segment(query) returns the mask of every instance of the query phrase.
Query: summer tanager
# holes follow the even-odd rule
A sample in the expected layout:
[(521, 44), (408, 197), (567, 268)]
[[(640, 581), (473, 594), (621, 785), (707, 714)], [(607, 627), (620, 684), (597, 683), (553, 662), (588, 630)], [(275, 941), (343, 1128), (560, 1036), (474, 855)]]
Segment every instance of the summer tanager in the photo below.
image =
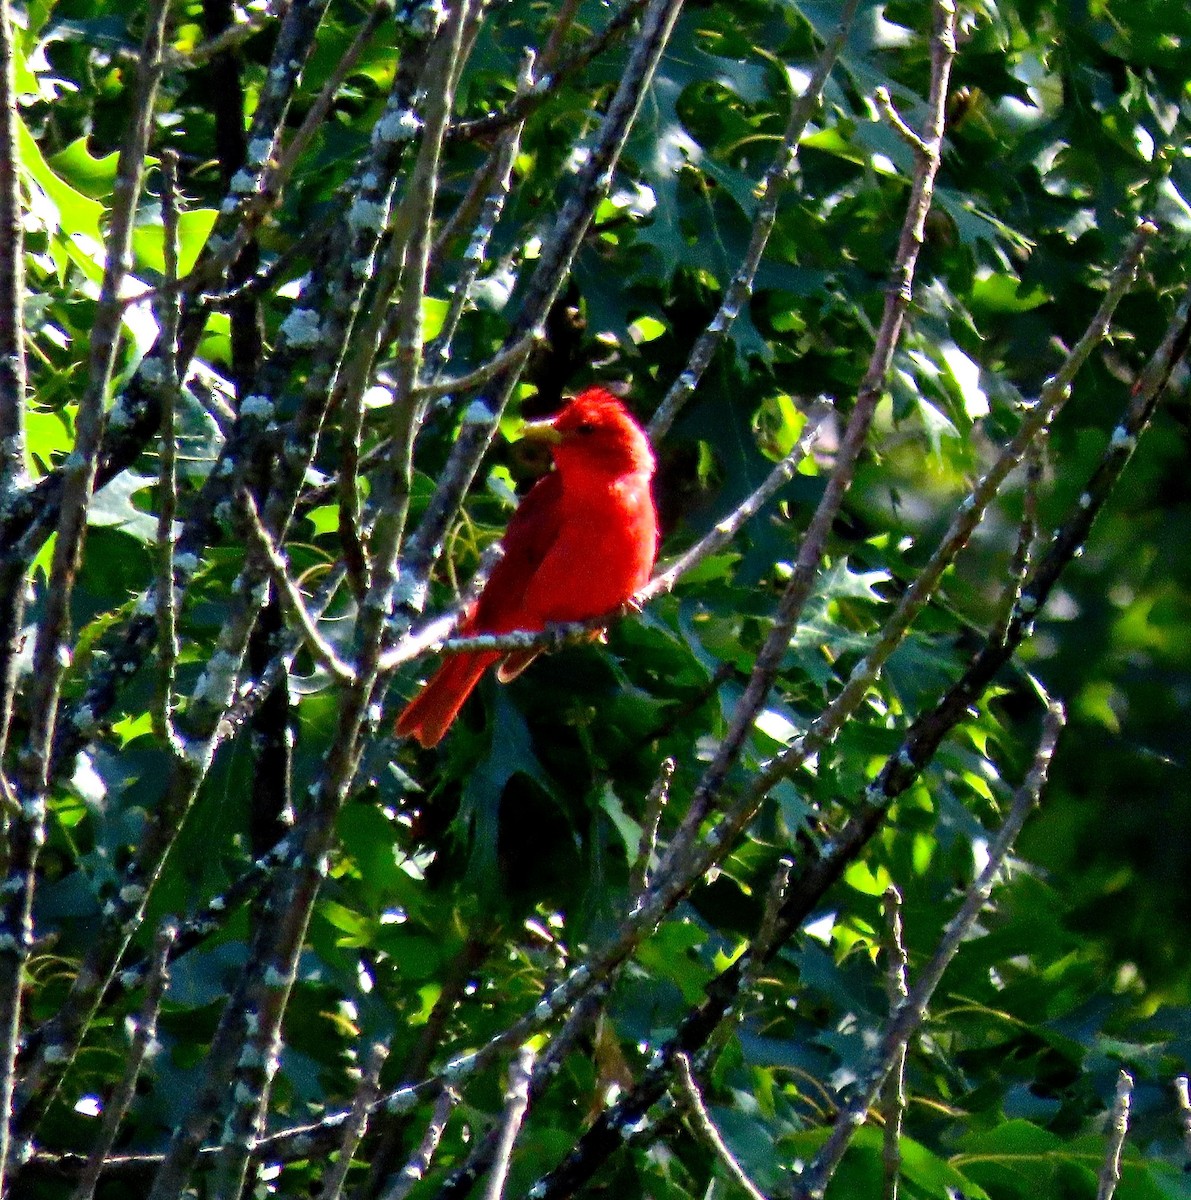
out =
[[(582, 620), (608, 613), (623, 605), (650, 577), (657, 550), (657, 520), (650, 487), (655, 461), (645, 434), (619, 400), (602, 388), (589, 386), (550, 419), (527, 426), (525, 436), (549, 443), (556, 468), (537, 482), (516, 508), (503, 539), (504, 554), (458, 628), (461, 635), (543, 630), (549, 624)], [(540, 651), (526, 650), (507, 653), (492, 651), (451, 655), (398, 717), (396, 732), (431, 747), (440, 741), (487, 667), (501, 659), (496, 677), (506, 683), (524, 670)]]

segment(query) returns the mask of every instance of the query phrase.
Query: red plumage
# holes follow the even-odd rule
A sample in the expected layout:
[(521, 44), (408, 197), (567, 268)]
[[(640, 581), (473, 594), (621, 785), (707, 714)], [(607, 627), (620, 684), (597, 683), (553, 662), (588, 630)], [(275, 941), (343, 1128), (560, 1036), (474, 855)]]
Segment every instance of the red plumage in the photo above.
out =
[[(657, 551), (657, 520), (650, 485), (655, 461), (644, 433), (622, 403), (603, 388), (588, 387), (548, 421), (529, 427), (539, 437), (550, 442), (556, 469), (539, 480), (516, 508), (502, 541), (504, 554), (458, 630), (463, 635), (543, 630), (549, 624), (582, 620), (608, 613), (623, 605), (650, 577)], [(506, 655), (496, 652), (459, 654), (449, 657), (399, 716), (395, 731), (428, 747), (438, 744), (488, 666), (504, 658), (497, 677), (504, 683), (518, 674), (536, 657), (536, 651), (519, 651)]]

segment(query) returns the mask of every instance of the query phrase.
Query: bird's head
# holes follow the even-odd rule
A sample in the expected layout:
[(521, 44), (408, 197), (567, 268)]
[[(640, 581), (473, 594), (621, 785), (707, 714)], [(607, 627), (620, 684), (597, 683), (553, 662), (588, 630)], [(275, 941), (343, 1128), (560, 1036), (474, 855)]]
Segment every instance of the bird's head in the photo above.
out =
[(622, 402), (608, 391), (599, 387), (590, 387), (583, 390), (552, 417), (525, 425), (523, 437), (549, 444), (557, 468), (564, 473), (580, 471), (616, 477), (631, 474), (653, 475), (654, 458), (646, 435)]

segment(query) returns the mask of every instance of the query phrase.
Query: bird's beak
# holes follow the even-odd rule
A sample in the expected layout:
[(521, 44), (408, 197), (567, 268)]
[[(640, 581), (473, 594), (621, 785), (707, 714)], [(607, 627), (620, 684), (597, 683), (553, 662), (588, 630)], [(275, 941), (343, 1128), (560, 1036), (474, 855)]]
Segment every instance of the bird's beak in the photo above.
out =
[(556, 446), (562, 443), (564, 437), (556, 428), (551, 418), (524, 423), (521, 428), (521, 439), (552, 446)]

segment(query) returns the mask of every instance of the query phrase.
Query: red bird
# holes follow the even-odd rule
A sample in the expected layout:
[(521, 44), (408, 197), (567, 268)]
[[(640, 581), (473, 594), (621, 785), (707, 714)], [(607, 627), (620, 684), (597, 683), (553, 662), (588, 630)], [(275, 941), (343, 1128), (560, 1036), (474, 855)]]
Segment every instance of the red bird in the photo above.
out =
[[(582, 620), (608, 613), (625, 603), (650, 577), (657, 551), (657, 519), (649, 484), (656, 464), (645, 434), (621, 402), (603, 388), (589, 386), (550, 419), (527, 426), (526, 435), (550, 443), (555, 469), (537, 482), (514, 511), (503, 540), (504, 554), (458, 629), (461, 635), (543, 630), (549, 624)], [(528, 649), (507, 654), (494, 651), (451, 655), (399, 716), (395, 731), (430, 747), (440, 741), (488, 666), (504, 657), (496, 675), (502, 683), (517, 677), (539, 653)]]

